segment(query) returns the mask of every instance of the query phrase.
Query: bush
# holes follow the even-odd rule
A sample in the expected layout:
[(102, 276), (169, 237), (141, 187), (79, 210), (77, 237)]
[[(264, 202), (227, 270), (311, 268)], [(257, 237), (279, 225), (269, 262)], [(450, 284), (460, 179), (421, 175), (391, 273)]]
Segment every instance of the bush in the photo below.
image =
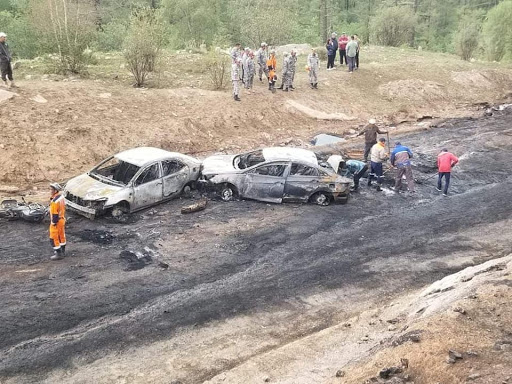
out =
[(381, 45), (398, 47), (405, 44), (412, 45), (414, 38), (414, 30), (416, 23), (416, 17), (411, 8), (407, 7), (392, 7), (390, 8), (381, 9), (378, 15), (373, 18), (371, 24), (371, 35), (374, 42)]
[(222, 89), (226, 87), (230, 80), (230, 69), (231, 60), (229, 56), (223, 53), (218, 53), (214, 51), (210, 52), (206, 58), (205, 64), (205, 68), (214, 90)]
[(160, 54), (165, 41), (165, 28), (163, 24), (161, 14), (158, 10), (147, 8), (135, 10), (130, 19), (130, 25), (124, 46), (124, 55), (130, 70), (135, 80), (135, 86), (140, 87), (144, 85), (149, 73), (154, 71), (157, 60)]
[(95, 48), (100, 51), (106, 52), (113, 51), (119, 51), (121, 46), (123, 46), (126, 35), (127, 35), (128, 27), (125, 23), (117, 21), (112, 21), (112, 22), (102, 25), (102, 31), (98, 32), (96, 36)]
[(488, 59), (498, 61), (502, 60), (505, 56), (512, 56), (512, 1), (508, 0), (502, 2), (488, 12), (486, 20), (483, 26), (483, 32), (485, 49)]
[(82, 0), (78, 2), (71, 0), (33, 0), (30, 5), (29, 18), (32, 24), (39, 33), (38, 43), (52, 52), (58, 53), (58, 59), (56, 71), (63, 74), (83, 72), (92, 57), (92, 53), (88, 48), (94, 38), (96, 16), (93, 0)]
[(479, 44), (480, 32), (479, 27), (475, 20), (471, 18), (465, 18), (460, 22), (458, 31), (455, 35), (454, 41), (455, 49), (458, 55), (464, 60), (468, 61), (473, 57), (474, 53), (477, 49)]

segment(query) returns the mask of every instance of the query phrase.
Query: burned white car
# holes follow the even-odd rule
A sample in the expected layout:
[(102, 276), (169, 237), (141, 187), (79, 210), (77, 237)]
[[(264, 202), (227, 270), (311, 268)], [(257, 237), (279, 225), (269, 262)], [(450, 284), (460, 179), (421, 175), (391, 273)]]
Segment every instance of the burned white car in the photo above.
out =
[(204, 160), (202, 167), (203, 180), (209, 187), (217, 190), (223, 200), (228, 201), (238, 197), (276, 203), (287, 202), (311, 202), (321, 205), (329, 205), (332, 201), (347, 202), (352, 181), (347, 178), (340, 176), (327, 164), (319, 164), (316, 156), (313, 152), (303, 149), (278, 147), (264, 149), (234, 156), (228, 155), (213, 156)]
[(110, 157), (103, 161), (88, 173), (75, 177), (67, 182), (64, 191), (67, 206), (72, 210), (86, 217), (93, 218), (110, 212), (113, 216), (119, 216), (125, 213), (130, 213), (171, 199), (190, 189), (198, 179), (200, 171), (200, 161), (194, 158), (182, 154), (170, 152), (158, 148), (144, 147), (127, 150)]

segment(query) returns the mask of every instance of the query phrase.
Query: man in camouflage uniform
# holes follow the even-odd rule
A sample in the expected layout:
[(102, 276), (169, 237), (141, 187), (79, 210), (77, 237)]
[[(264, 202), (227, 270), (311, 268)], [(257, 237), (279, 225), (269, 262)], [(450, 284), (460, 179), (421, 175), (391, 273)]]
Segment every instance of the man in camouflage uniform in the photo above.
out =
[(262, 76), (264, 72), (266, 77), (268, 78), (268, 69), (266, 64), (267, 58), (267, 44), (263, 42), (261, 45), (260, 49), (257, 51), (256, 56), (258, 67), (258, 69), (259, 79), (261, 83), (263, 80)]
[(281, 85), (276, 89), (280, 89), (284, 91), (287, 91), (287, 86), (288, 80), (287, 82), (288, 74), (288, 60), (289, 56), (288, 52), (283, 52), (282, 77)]
[(296, 66), (297, 58), (296, 51), (292, 50), (288, 59), (288, 75), (287, 79), (288, 81), (287, 85), (288, 89), (293, 91), (295, 89), (293, 86), (294, 76), (295, 78)]
[(250, 51), (247, 58), (244, 63), (243, 66), (244, 85), (248, 92), (249, 93), (253, 86), (253, 81), (255, 73), (254, 52)]
[(240, 92), (239, 85), (240, 77), (239, 68), (241, 60), (241, 59), (237, 57), (232, 64), (231, 71), (231, 78), (233, 86), (233, 96), (235, 101), (242, 101), (239, 97), (239, 90)]
[(317, 52), (316, 54), (316, 49), (313, 48), (311, 53), (308, 56), (307, 63), (307, 67), (309, 72), (309, 76), (310, 86), (313, 89), (317, 89), (318, 76), (319, 64), (319, 58)]

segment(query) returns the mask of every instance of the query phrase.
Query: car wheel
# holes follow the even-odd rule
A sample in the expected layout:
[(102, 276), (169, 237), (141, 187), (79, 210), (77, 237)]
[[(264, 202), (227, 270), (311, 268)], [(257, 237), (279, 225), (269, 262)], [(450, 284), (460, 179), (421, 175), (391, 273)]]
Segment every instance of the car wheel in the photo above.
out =
[(236, 199), (237, 193), (236, 188), (232, 185), (228, 184), (224, 184), (220, 191), (220, 196), (223, 201), (232, 201)]
[(182, 190), (182, 196), (186, 197), (190, 197), (191, 196), (192, 186), (189, 184), (188, 184), (184, 186)]
[(111, 214), (112, 218), (117, 221), (122, 222), (126, 221), (127, 218), (129, 213), (129, 207), (128, 203), (124, 202), (123, 202), (116, 204), (112, 209)]
[(330, 204), (331, 200), (331, 196), (329, 193), (325, 192), (317, 192), (312, 196), (310, 200), (311, 202), (321, 206), (327, 206)]

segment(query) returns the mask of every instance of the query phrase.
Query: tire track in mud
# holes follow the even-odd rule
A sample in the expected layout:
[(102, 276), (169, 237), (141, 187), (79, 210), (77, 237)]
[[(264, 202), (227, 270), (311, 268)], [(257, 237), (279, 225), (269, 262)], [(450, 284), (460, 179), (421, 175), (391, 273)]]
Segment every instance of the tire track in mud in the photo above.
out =
[[(0, 377), (15, 376), (21, 372), (38, 375), (58, 367), (71, 367), (78, 356), (86, 363), (136, 344), (141, 345), (170, 337), (181, 328), (201, 325), (211, 321), (279, 305), (291, 298), (306, 295), (311, 291), (340, 289), (348, 286), (379, 292), (396, 292), (404, 288), (417, 288), (460, 269), (463, 265), (449, 266), (450, 253), (474, 248), (488, 258), (488, 251), (479, 244), (490, 236), (474, 239), (474, 245), (465, 237), (452, 237), (478, 225), (482, 226), (508, 222), (512, 209), (512, 181), (502, 171), (510, 152), (493, 153), (486, 172), (495, 172), (487, 178), (479, 169), (483, 156), (468, 134), (478, 128), (477, 124), (462, 131), (463, 135), (458, 148), (472, 147), (477, 154), (460, 166), (460, 177), (455, 181), (467, 183), (454, 186), (454, 195), (447, 199), (432, 193), (433, 185), (420, 186), (418, 200), (378, 196), (367, 190), (346, 206), (336, 206), (326, 209), (311, 206), (279, 207), (279, 211), (294, 210), (294, 217), (276, 221), (267, 228), (224, 237), (218, 241), (226, 251), (219, 253), (218, 257), (227, 259), (220, 269), (207, 259), (213, 250), (204, 243), (197, 251), (200, 262), (209, 263), (202, 274), (184, 276), (185, 281), (170, 279), (168, 275), (157, 276), (144, 270), (132, 277), (119, 278), (113, 285), (118, 291), (109, 299), (109, 293), (98, 290), (97, 297), (87, 296), (85, 302), (73, 305), (72, 300), (61, 300), (64, 310), (86, 311), (88, 305), (104, 304), (102, 311), (89, 313), (72, 321), (65, 321), (56, 327), (49, 323), (52, 314), (43, 315), (37, 329), (34, 322), (22, 324), (17, 339), (12, 339), (9, 347), (3, 346), (0, 361)], [(118, 248), (108, 245), (104, 247), (89, 243), (85, 249), (89, 252), (102, 252), (107, 259), (106, 267), (114, 273), (119, 273)], [(236, 212), (236, 205), (230, 205), (226, 212), (217, 212), (220, 221), (225, 216), (242, 220), (247, 211)], [(407, 136), (414, 150), (420, 151), (424, 145), (425, 133)], [(250, 215), (273, 215), (272, 211), (255, 203), (247, 205)], [(445, 137), (454, 136), (454, 131), (440, 129), (427, 133), (434, 137), (441, 146)], [(391, 266), (384, 274), (367, 267), (377, 260), (383, 260)], [(12, 247), (13, 257), (22, 265), (27, 259)], [(121, 298), (125, 295), (135, 295), (126, 303), (115, 303), (112, 298)], [(419, 261), (431, 263), (428, 270), (414, 268)], [(247, 247), (228, 252), (233, 243), (245, 243)], [(490, 120), (483, 123), (484, 129), (497, 129)], [(504, 227), (500, 236), (510, 236), (510, 228)], [(33, 308), (34, 317), (42, 313), (40, 308)], [(406, 266), (398, 256), (405, 256), (409, 262)], [(510, 151), (511, 139), (502, 149)], [(108, 227), (116, 233), (124, 227)], [(35, 245), (35, 249), (44, 249), (42, 242)], [(56, 283), (49, 283), (48, 289), (60, 286)], [(16, 306), (9, 318), (15, 320)], [(491, 184), (497, 174), (500, 182)], [(510, 252), (510, 246), (504, 245), (504, 252)], [(88, 265), (89, 272), (94, 272), (94, 265)], [(192, 226), (195, 218), (185, 224)], [(506, 119), (500, 127), (507, 126)], [(143, 287), (144, 293), (136, 291)]]

